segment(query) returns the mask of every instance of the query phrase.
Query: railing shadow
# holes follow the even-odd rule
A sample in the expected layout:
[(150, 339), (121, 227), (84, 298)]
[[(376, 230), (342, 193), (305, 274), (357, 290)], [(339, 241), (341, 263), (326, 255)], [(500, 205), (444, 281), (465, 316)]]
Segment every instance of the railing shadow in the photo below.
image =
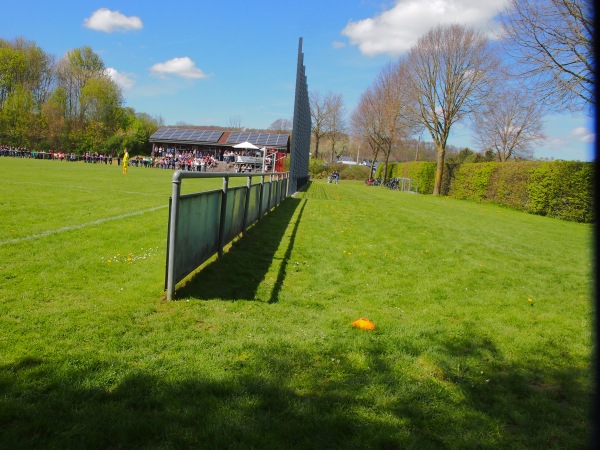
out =
[[(271, 268), (273, 264), (279, 264), (276, 278), (272, 283), (273, 287), (267, 301), (271, 303), (277, 301), (285, 275), (287, 265), (294, 243), (296, 233), (306, 201), (290, 197), (282, 202), (277, 208), (264, 216), (239, 239), (234, 242), (229, 250), (219, 258), (207, 264), (185, 281), (175, 293), (174, 299), (192, 299), (207, 300), (211, 299), (232, 300), (256, 300), (259, 287), (268, 275), (273, 272)], [(281, 257), (282, 245), (288, 245)], [(303, 203), (293, 223), (297, 208)], [(290, 233), (287, 243), (285, 234), (289, 229)]]

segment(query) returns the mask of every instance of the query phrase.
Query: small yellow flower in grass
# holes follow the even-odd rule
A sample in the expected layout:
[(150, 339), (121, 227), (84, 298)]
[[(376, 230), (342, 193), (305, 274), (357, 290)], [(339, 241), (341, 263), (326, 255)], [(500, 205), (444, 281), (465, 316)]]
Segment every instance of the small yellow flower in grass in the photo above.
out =
[(532, 298), (528, 298), (528, 302), (533, 306), (533, 299)]

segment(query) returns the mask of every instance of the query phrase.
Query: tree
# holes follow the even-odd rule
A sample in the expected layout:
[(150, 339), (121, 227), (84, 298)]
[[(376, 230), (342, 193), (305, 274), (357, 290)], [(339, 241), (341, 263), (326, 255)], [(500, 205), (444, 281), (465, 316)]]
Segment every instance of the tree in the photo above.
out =
[(346, 112), (344, 102), (341, 94), (331, 94), (329, 105), (329, 113), (325, 122), (327, 131), (326, 136), (331, 145), (331, 162), (334, 162), (334, 158), (340, 155), (339, 146), (336, 151), (336, 144), (347, 141), (348, 137), (346, 133)]
[(527, 158), (533, 156), (530, 150), (532, 144), (544, 138), (542, 131), (543, 127), (542, 119), (543, 111), (543, 106), (534, 99), (528, 96), (526, 92), (514, 89), (500, 92), (489, 98), (485, 106), (475, 118), (475, 126), (477, 138), (482, 147), (493, 150), (498, 160), (504, 162), (511, 158)]
[(66, 91), (63, 86), (58, 86), (51, 94), (49, 98), (43, 103), (40, 113), (40, 119), (44, 126), (44, 133), (47, 147), (58, 149), (63, 148), (68, 144), (66, 118), (64, 112), (66, 109), (67, 96)]
[(372, 110), (375, 114), (375, 138), (385, 158), (384, 163), (384, 182), (387, 177), (388, 170), (387, 169), (391, 153), (401, 140), (407, 137), (409, 128), (403, 118), (405, 103), (402, 94), (405, 77), (406, 64), (399, 63), (395, 65), (389, 64), (383, 67), (374, 83), (372, 101), (373, 101)]
[(12, 93), (19, 83), (19, 75), (25, 71), (27, 63), (25, 55), (23, 52), (17, 50), (7, 42), (4, 43), (0, 42), (0, 108), (3, 108), (5, 101), (11, 93)]
[(19, 86), (28, 91), (32, 94), (35, 108), (39, 107), (48, 97), (54, 80), (54, 57), (46, 53), (32, 42), (22, 38), (18, 38), (11, 42), (0, 40), (0, 109), (5, 99)]
[(487, 40), (481, 32), (457, 24), (453, 25), (438, 25), (421, 38), (409, 51), (407, 59), (409, 70), (406, 74), (409, 83), (406, 92), (411, 114), (430, 134), (436, 147), (437, 164), (433, 195), (439, 195), (444, 167), (446, 146), (452, 125), (475, 110), (484, 98), (493, 81), (492, 73), (497, 65), (497, 61)]
[(329, 92), (323, 96), (318, 92), (311, 92), (309, 96), (312, 132), (315, 142), (315, 152), (314, 156), (317, 160), (319, 156), (319, 149), (321, 141), (331, 132), (335, 130), (336, 119), (331, 116), (338, 116), (340, 112), (335, 110), (343, 107), (343, 102), (340, 94), (336, 94)]
[(372, 98), (374, 95), (373, 89), (371, 86), (363, 92), (356, 107), (351, 116), (351, 128), (354, 135), (370, 149), (373, 163), (370, 171), (369, 178), (373, 177), (374, 163), (379, 155), (380, 147), (378, 144), (377, 137), (375, 130), (375, 113), (374, 109), (375, 103)]
[(117, 131), (119, 127), (122, 110), (121, 106), (123, 101), (120, 89), (108, 76), (98, 76), (88, 80), (81, 90), (81, 109), (84, 122), (83, 137), (86, 142), (86, 148), (96, 151), (104, 150), (105, 144), (108, 138)]
[(33, 98), (32, 93), (28, 91), (19, 83), (6, 98), (0, 111), (0, 127), (3, 131), (4, 139), (14, 145), (25, 147), (29, 147), (33, 137), (31, 133), (35, 128), (35, 117), (33, 109)]
[(237, 115), (236, 116), (232, 116), (229, 118), (229, 122), (230, 130), (235, 131), (242, 131), (242, 121), (241, 116)]
[(65, 91), (67, 100), (66, 104), (65, 117), (69, 126), (74, 129), (79, 129), (83, 127), (84, 112), (82, 109), (81, 98), (82, 90), (88, 81), (94, 78), (101, 77), (105, 77), (105, 67), (103, 62), (99, 56), (88, 46), (68, 51), (64, 57), (59, 61), (57, 67), (58, 85), (62, 87)]
[(407, 116), (406, 99), (402, 92), (406, 90), (407, 66), (402, 61), (395, 65), (389, 64), (383, 67), (373, 84), (361, 97), (357, 108), (352, 114), (352, 125), (354, 132), (365, 139), (372, 150), (374, 161), (380, 153), (384, 153), (384, 181), (387, 176), (387, 168), (392, 151), (399, 148), (413, 130)]
[(293, 124), (291, 119), (287, 119), (279, 118), (280, 119), (276, 119), (269, 127), (269, 130), (284, 133), (288, 133), (292, 132)]
[(558, 110), (567, 107), (574, 111), (581, 110), (596, 104), (594, 92), (595, 88), (595, 61), (592, 38), (594, 33), (593, 18), (593, 4), (591, 0), (511, 0), (501, 16), (501, 20), (508, 52), (515, 57), (520, 64), (515, 67), (520, 70), (513, 75), (525, 76), (531, 81), (530, 86), (540, 98), (542, 102), (552, 105)]

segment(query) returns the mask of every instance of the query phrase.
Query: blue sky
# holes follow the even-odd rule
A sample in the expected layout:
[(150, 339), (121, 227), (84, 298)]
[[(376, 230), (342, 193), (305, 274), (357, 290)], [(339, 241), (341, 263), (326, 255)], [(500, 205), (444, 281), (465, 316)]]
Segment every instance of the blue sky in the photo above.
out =
[[(309, 91), (342, 93), (348, 114), (355, 108), (361, 92), (371, 85), (384, 64), (399, 57), (433, 26), (439, 23), (459, 22), (492, 33), (497, 25), (494, 19), (507, 0), (398, 0), (394, 1), (358, 0), (305, 0), (298, 2), (267, 0), (242, 1), (236, 0), (203, 1), (173, 0), (169, 2), (127, 1), (3, 1), (0, 37), (9, 40), (22, 36), (59, 58), (69, 50), (87, 45), (100, 55), (113, 77), (123, 88), (126, 105), (156, 117), (160, 115), (169, 126), (183, 121), (187, 124), (229, 126), (233, 119), (238, 119), (245, 128), (266, 128), (278, 118), (292, 119), (298, 40), (302, 36)], [(535, 157), (576, 160), (593, 160), (595, 147), (594, 120), (583, 114), (566, 113), (547, 117), (545, 131), (548, 138), (534, 149)], [(448, 143), (478, 149), (467, 125), (456, 126)]]

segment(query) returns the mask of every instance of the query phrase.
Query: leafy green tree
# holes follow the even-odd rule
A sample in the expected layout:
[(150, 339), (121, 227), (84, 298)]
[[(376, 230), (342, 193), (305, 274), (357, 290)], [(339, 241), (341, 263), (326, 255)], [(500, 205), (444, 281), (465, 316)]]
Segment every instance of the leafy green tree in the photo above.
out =
[(24, 72), (27, 63), (24, 53), (13, 48), (8, 43), (0, 42), (0, 108), (3, 108), (6, 100), (9, 96), (19, 84), (19, 74)]

